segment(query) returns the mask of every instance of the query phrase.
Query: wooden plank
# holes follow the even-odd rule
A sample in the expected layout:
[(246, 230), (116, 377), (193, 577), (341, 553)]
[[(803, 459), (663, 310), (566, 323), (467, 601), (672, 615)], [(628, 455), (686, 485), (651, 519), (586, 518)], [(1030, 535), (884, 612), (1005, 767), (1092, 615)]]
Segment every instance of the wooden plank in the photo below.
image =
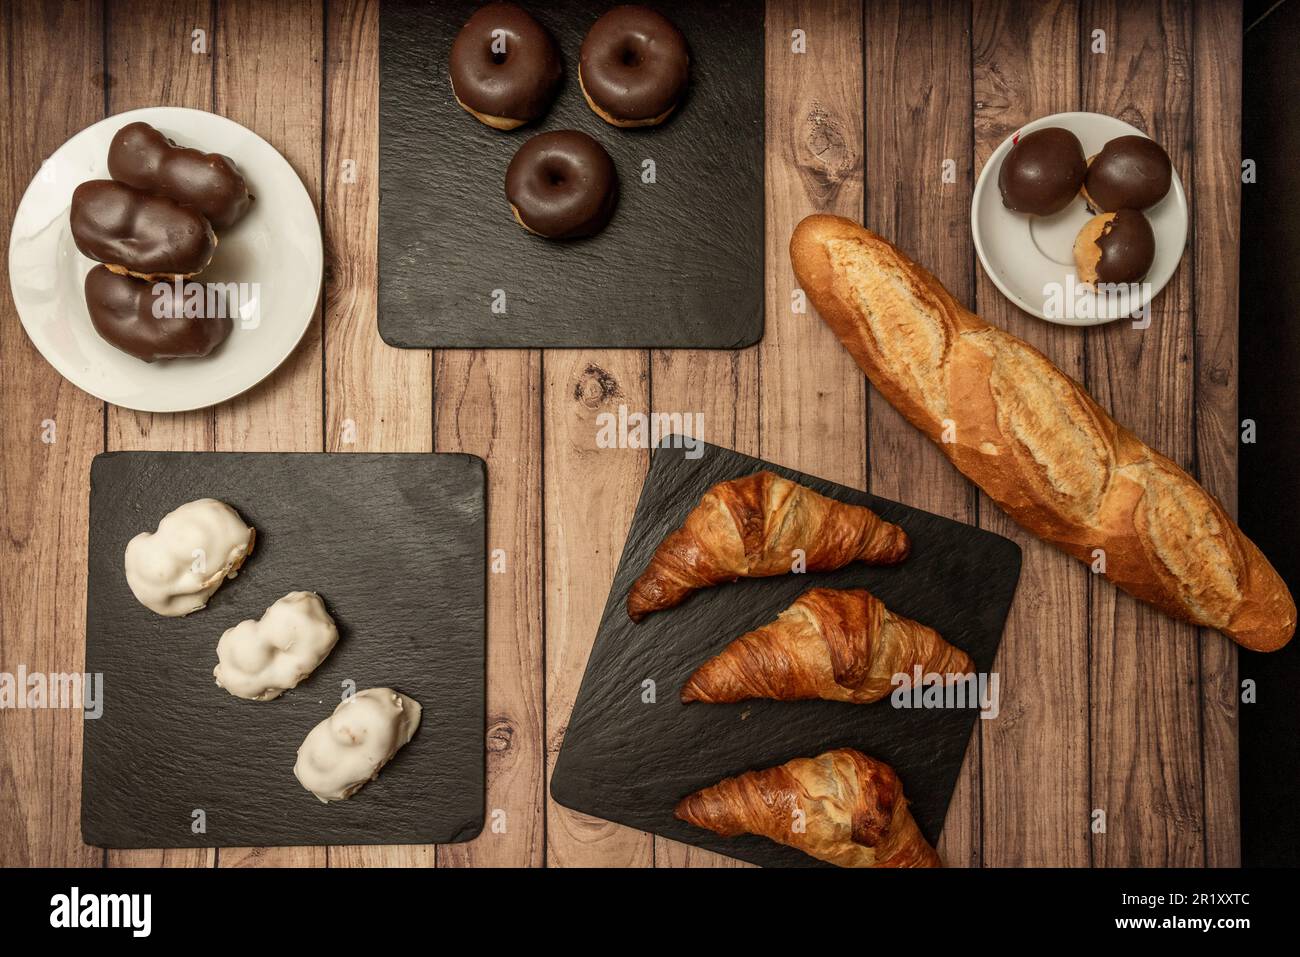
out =
[[(321, 189), (323, 69), (323, 11), (320, 2), (221, 0), (217, 7), (217, 36), (223, 41), (216, 50), (215, 109), (260, 134), (291, 162), (319, 209)], [(223, 451), (323, 451), (322, 328), (318, 313), (294, 354), (263, 384), (217, 409), (215, 424), (216, 449)], [(325, 847), (221, 849), (219, 866), (324, 866), (328, 861)]]
[[(1106, 833), (1093, 834), (1093, 861), (1101, 866), (1194, 866), (1205, 861), (1196, 629), (1166, 617), (1099, 581), (1092, 589), (1091, 716), (1092, 802), (1106, 813)], [(1181, 5), (1129, 5), (1100, 0), (1085, 0), (1081, 20), (1082, 108), (1121, 117), (1160, 141), (1182, 175), (1191, 178), (1191, 12)], [(1193, 332), (1191, 309), (1192, 263), (1189, 256), (1153, 305), (1151, 326), (1141, 331), (1122, 321), (1088, 331), (1086, 350), (1086, 382), (1093, 396), (1139, 436), (1189, 471), (1194, 467)], [(1099, 30), (1104, 31), (1106, 52), (1091, 52)]]
[[(103, 404), (64, 381), (39, 355), (24, 333), (10, 296), (0, 297), (0, 432), (6, 445), (0, 460), (0, 569), (0, 669), (13, 673), (22, 665), (31, 673), (81, 673), (84, 662), (88, 466), (103, 444)], [(103, 116), (102, 8), (98, 2), (66, 6), (15, 1), (0, 10), (0, 67), (7, 80), (7, 107), (0, 119), (0, 147), (4, 158), (0, 192), (5, 222), (11, 223), (19, 201), (43, 161), (70, 136)], [(0, 710), (0, 861), (15, 866), (99, 866), (103, 853), (82, 843), (79, 824), (82, 718), (79, 709)], [(0, 238), (7, 263), (9, 229)]]
[[(1242, 6), (1225, 0), (1199, 0), (1194, 11), (1193, 76), (1193, 139), (1195, 154), (1191, 180), (1194, 185), (1192, 279), (1195, 310), (1195, 373), (1196, 457), (1200, 480), (1235, 517), (1237, 493), (1238, 286), (1239, 280), (1241, 185), (1238, 171), (1241, 158)], [(1238, 786), (1237, 653), (1234, 645), (1213, 631), (1201, 631), (1199, 654), (1205, 817), (1205, 864), (1214, 867), (1240, 866), (1240, 807)]]
[[(862, 6), (849, 0), (768, 0), (766, 71), (767, 301), (765, 336), (758, 346), (761, 380), (759, 452), (764, 458), (860, 489), (866, 486), (866, 380), (834, 335), (809, 306), (806, 312), (794, 313), (796, 285), (788, 254), (788, 241), (799, 220), (814, 212), (831, 212), (861, 220), (863, 208), (863, 139)], [(806, 42), (806, 52), (793, 52), (800, 37)]]
[[(104, 25), (108, 82), (105, 94), (108, 115), (149, 106), (179, 106), (207, 110), (212, 107), (213, 43), (212, 4), (207, 0), (188, 0), (174, 7), (172, 17), (158, 18), (156, 5), (145, 0), (114, 0), (108, 7)], [(107, 405), (106, 450), (212, 450), (214, 442), (214, 411), (209, 409), (177, 414), (143, 413)], [(208, 848), (182, 848), (166, 850), (109, 850), (106, 864), (111, 867), (136, 866), (206, 867), (215, 865), (215, 850)], [(204, 30), (204, 43), (197, 46), (191, 31)], [(220, 150), (220, 144), (191, 144), (211, 150)]]
[[(663, 350), (651, 354), (651, 405), (655, 412), (702, 415), (704, 440), (752, 455), (758, 452), (759, 382), (758, 347), (740, 351), (696, 350)], [(752, 865), (707, 850), (661, 837), (655, 837), (655, 867), (748, 867)]]
[[(328, 5), (325, 38), (325, 114), (322, 220), (327, 268), (324, 296), (325, 447), (330, 452), (432, 451), (432, 353), (386, 347), (377, 334), (378, 133), (378, 3), (374, 0), (336, 0)], [(329, 866), (434, 866), (434, 845), (335, 846), (328, 849)]]
[[(1023, 531), (982, 494), (979, 504), (980, 525), (1014, 540), (1024, 549), (1021, 580), (995, 667), (1001, 678), (1001, 716), (981, 723), (983, 827), (986, 836), (980, 857), (985, 866), (1085, 866), (1089, 863), (1088, 622), (1090, 575), (1085, 566)], [(1074, 0), (1052, 2), (976, 0), (973, 7), (974, 143), (977, 169), (982, 169), (994, 149), (1024, 123), (1045, 115), (1079, 108), (1078, 9)], [(1077, 330), (1047, 323), (1012, 306), (977, 264), (975, 306), (984, 319), (1030, 342), (1076, 379), (1083, 379), (1083, 335)]]
[[(647, 356), (641, 351), (548, 350), (543, 353), (545, 640), (545, 734), (548, 783), (563, 738), (648, 464), (647, 450), (597, 447), (598, 418), (603, 412), (617, 415), (620, 404), (631, 412), (648, 408)], [(546, 820), (547, 861), (550, 866), (652, 866), (654, 843), (648, 834), (568, 810), (552, 800), (548, 790)]]
[(534, 351), (442, 351), (437, 354), (436, 444), (439, 451), (463, 451), (482, 456), (488, 466), (488, 660), (486, 821), (482, 834), (472, 841), (439, 847), (438, 866), (540, 866), (545, 862), (543, 653), (542, 630), (542, 449), (540, 441), (542, 396), (541, 353)]
[[(970, 5), (948, 0), (922, 4), (891, 0), (870, 0), (865, 12), (866, 194), (865, 223), (926, 265), (962, 303), (972, 301), (972, 248), (969, 225), (972, 174)], [(873, 391), (868, 404), (869, 484), (874, 493), (965, 522), (975, 522), (975, 491), (923, 434), (907, 423), (897, 411)], [(974, 734), (938, 848), (946, 865), (978, 864), (980, 843), (979, 740)]]

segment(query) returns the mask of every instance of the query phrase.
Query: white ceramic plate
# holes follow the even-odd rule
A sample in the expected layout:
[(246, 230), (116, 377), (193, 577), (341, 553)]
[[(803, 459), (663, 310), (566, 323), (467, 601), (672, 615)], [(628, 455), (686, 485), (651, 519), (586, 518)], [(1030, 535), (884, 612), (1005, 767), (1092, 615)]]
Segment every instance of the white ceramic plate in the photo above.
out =
[(973, 195), (971, 217), (974, 244), (982, 266), (996, 286), (1021, 309), (1052, 322), (1076, 326), (1096, 325), (1138, 314), (1172, 277), (1184, 252), (1188, 228), (1187, 199), (1176, 168), (1168, 195), (1145, 213), (1154, 231), (1156, 248), (1153, 266), (1133, 295), (1127, 288), (1111, 295), (1100, 295), (1078, 288), (1072, 247), (1079, 230), (1091, 217), (1082, 198), (1077, 198), (1065, 209), (1051, 217), (1033, 217), (1011, 211), (1003, 206), (997, 180), (1002, 161), (1020, 135), (1051, 125), (1071, 130), (1079, 139), (1088, 158), (1098, 153), (1108, 140), (1127, 134), (1147, 135), (1122, 120), (1096, 113), (1070, 112), (1047, 116), (1030, 122), (999, 146), (981, 171)]
[[(227, 118), (194, 109), (159, 107), (130, 111), (102, 120), (70, 138), (45, 163), (28, 188), (18, 208), (10, 238), (9, 267), (12, 293), (26, 333), (47, 361), (70, 382), (94, 396), (123, 407), (150, 412), (174, 412), (209, 407), (246, 391), (270, 374), (291, 354), (309, 325), (319, 299), (323, 273), (323, 253), (320, 224), (308, 192), (288, 162), (261, 137)], [(258, 315), (236, 320), (230, 337), (206, 358), (144, 362), (113, 348), (94, 331), (84, 299), (83, 280), (95, 263), (78, 253), (71, 235), (68, 215), (74, 187), (89, 179), (108, 178), (107, 153), (111, 139), (123, 125), (144, 120), (182, 145), (225, 154), (235, 161), (256, 200), (244, 220), (222, 233), (211, 265), (195, 280), (245, 283), (258, 297)]]

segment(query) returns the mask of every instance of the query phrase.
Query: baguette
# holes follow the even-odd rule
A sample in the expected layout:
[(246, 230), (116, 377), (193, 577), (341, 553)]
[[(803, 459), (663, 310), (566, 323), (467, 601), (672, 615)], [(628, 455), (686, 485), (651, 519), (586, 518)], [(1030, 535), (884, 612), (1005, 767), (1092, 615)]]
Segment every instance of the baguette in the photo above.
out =
[(1181, 469), (1117, 423), (1079, 385), (1028, 344), (967, 311), (927, 272), (887, 241), (846, 218), (814, 214), (798, 224), (790, 243), (793, 268), (805, 293), (877, 389), (963, 473), (1027, 530), (1090, 565), (1104, 557), (1104, 575), (1121, 589), (1172, 616), (1218, 630), (1248, 649), (1267, 652), (1283, 647), (1295, 633), (1296, 606), (1282, 578), (1214, 498)]

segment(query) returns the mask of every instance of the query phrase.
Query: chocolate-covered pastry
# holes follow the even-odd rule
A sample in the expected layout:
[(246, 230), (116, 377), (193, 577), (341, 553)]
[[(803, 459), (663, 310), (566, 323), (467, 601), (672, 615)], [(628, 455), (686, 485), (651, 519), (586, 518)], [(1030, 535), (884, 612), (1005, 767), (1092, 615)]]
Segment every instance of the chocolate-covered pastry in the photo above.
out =
[(476, 10), (452, 43), (449, 67), (453, 92), (459, 104), (486, 125), (503, 130), (510, 130), (541, 117), (547, 110), (561, 79), (562, 63), (558, 47), (549, 32), (523, 9), (511, 3), (493, 3)]
[(998, 182), (1004, 205), (1015, 212), (1047, 216), (1064, 209), (1078, 193), (1086, 174), (1086, 161), (1081, 144), (1074, 134), (1060, 127), (1046, 127), (1020, 136), (1004, 159), (1000, 168)]
[(217, 229), (226, 229), (238, 222), (247, 212), (252, 201), (245, 181), (232, 160), (222, 155), (179, 146), (147, 123), (137, 122), (123, 127), (113, 138), (108, 152), (108, 170), (113, 179), (139, 190), (164, 196), (184, 205), (194, 206)]
[(1124, 209), (1143, 210), (1156, 204), (1168, 193), (1172, 179), (1172, 165), (1166, 152), (1157, 142), (1145, 136), (1127, 135), (1110, 140), (1097, 155), (1090, 160), (1083, 188), (1083, 195), (1090, 208), (1100, 213)]
[[(101, 337), (121, 351), (148, 362), (163, 359), (206, 356), (230, 335), (234, 322), (228, 317), (185, 316), (183, 297), (176, 302), (173, 283), (165, 281), (156, 282), (115, 273), (101, 264), (90, 271), (85, 280), (85, 296), (92, 324)], [(167, 291), (156, 290), (155, 286), (165, 286)]]
[(1079, 277), (1083, 283), (1094, 286), (1100, 283), (1126, 284), (1139, 282), (1147, 273), (1153, 263), (1155, 252), (1155, 237), (1149, 222), (1140, 211), (1126, 209), (1096, 216), (1088, 221), (1077, 236), (1074, 246), (1074, 254)]
[(113, 271), (150, 279), (162, 276), (195, 274), (207, 266), (216, 248), (217, 240), (210, 223), (196, 208), (182, 205), (169, 198), (143, 192), (112, 180), (93, 180), (78, 185), (72, 197), (70, 217), (72, 234), (78, 249), (85, 255), (109, 266)]
[(620, 127), (652, 126), (663, 122), (674, 110), (685, 94), (688, 82), (690, 57), (685, 38), (673, 23), (655, 11), (643, 6), (618, 6), (601, 16), (588, 31), (580, 50), (579, 81), (589, 107), (607, 122)]
[(546, 238), (565, 239), (589, 236), (603, 229), (611, 217), (617, 202), (617, 178), (613, 162), (602, 146), (587, 134), (572, 129), (538, 134), (526, 142), (511, 160), (506, 173), (505, 192), (517, 220), (525, 228)]

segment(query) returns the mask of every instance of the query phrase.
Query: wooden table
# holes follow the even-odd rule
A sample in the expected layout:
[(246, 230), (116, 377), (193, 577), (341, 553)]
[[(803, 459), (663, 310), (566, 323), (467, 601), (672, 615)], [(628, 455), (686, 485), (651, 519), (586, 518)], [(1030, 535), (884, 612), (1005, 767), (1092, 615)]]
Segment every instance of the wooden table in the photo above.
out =
[[(80, 715), (71, 711), (0, 711), (0, 863), (43, 865), (701, 865), (726, 859), (562, 809), (548, 799), (547, 784), (648, 461), (645, 451), (596, 448), (596, 415), (605, 410), (703, 411), (708, 440), (997, 531), (1024, 546), (1024, 572), (1000, 656), (1002, 716), (978, 723), (939, 849), (949, 865), (1233, 865), (1238, 859), (1235, 651), (1226, 640), (1141, 608), (1077, 564), (1020, 532), (868, 387), (845, 351), (816, 316), (796, 314), (786, 243), (796, 221), (819, 209), (862, 219), (931, 267), (959, 299), (1042, 349), (1147, 441), (1199, 476), (1231, 509), (1235, 503), (1236, 337), (1241, 14), (1235, 2), (875, 2), (769, 0), (767, 19), (767, 326), (764, 341), (745, 352), (545, 351), (396, 351), (376, 336), (378, 5), (364, 1), (183, 0), (162, 20), (146, 0), (58, 3), (12, 0), (0, 12), (0, 72), (11, 81), (0, 125), (4, 164), (0, 203), (9, 219), (41, 160), (75, 132), (108, 114), (159, 103), (214, 110), (256, 130), (290, 159), (319, 206), (329, 264), (321, 313), (294, 356), (263, 386), (218, 408), (176, 416), (139, 414), (99, 403), (62, 380), (30, 346), (7, 295), (0, 313), (3, 533), (0, 537), (0, 671), (79, 671), (83, 663), (88, 467), (102, 450), (461, 450), (485, 457), (490, 470), (490, 549), (504, 549), (508, 568), (489, 582), (488, 830), (473, 842), (445, 847), (341, 847), (105, 852), (79, 840)], [(1024, 120), (1074, 108), (1112, 113), (1144, 129), (1166, 145), (1191, 197), (1194, 239), (1145, 332), (1123, 322), (1086, 332), (1051, 326), (1016, 312), (976, 265), (967, 218), (974, 179), (991, 151)], [(794, 30), (806, 37), (806, 53), (791, 52)]]

